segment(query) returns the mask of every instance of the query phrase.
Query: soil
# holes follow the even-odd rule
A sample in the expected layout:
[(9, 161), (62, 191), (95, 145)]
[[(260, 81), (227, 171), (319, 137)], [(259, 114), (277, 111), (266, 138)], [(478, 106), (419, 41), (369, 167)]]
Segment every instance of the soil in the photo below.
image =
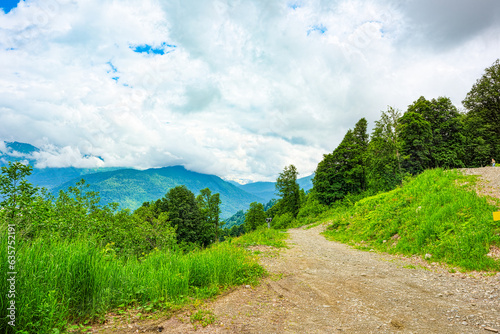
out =
[[(110, 322), (93, 328), (93, 332), (106, 333), (337, 333), (500, 333), (500, 273), (460, 273), (451, 268), (426, 261), (420, 258), (407, 258), (380, 253), (361, 251), (346, 245), (326, 240), (320, 233), (326, 227), (322, 225), (310, 228), (289, 229), (289, 248), (280, 250), (262, 246), (248, 250), (259, 254), (261, 262), (270, 274), (256, 287), (244, 286), (233, 290), (202, 306), (216, 317), (214, 322), (204, 327), (199, 323), (191, 324), (189, 316), (191, 311), (185, 310), (170, 318), (131, 322), (126, 324)], [(500, 194), (500, 169), (490, 168), (476, 170), (491, 174), (483, 177), (484, 182), (493, 179), (489, 186), (496, 194)]]

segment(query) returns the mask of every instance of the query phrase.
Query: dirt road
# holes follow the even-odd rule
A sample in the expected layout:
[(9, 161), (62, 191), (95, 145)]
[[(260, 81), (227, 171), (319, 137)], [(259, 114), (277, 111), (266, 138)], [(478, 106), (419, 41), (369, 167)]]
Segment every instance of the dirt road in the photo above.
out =
[[(263, 247), (254, 250), (261, 252), (261, 262), (271, 274), (260, 286), (239, 288), (204, 306), (216, 317), (216, 321), (206, 327), (191, 324), (188, 311), (167, 319), (121, 325), (117, 324), (107, 324), (95, 329), (100, 333), (243, 333), (473, 333), (500, 333), (500, 274), (463, 273), (450, 273), (448, 268), (429, 264), (421, 259), (404, 259), (400, 257), (360, 251), (339, 243), (328, 241), (320, 234), (324, 226), (319, 226), (311, 229), (290, 229), (289, 249), (281, 250), (279, 256), (275, 256), (277, 251)], [(479, 193), (500, 198), (500, 168), (485, 168), (463, 170), (467, 174), (480, 174), (483, 180), (478, 187)]]
[(328, 241), (320, 234), (322, 226), (309, 229), (290, 229), (289, 249), (280, 251), (280, 256), (273, 256), (274, 252), (264, 252), (261, 261), (271, 274), (259, 287), (242, 287), (206, 305), (206, 309), (211, 310), (216, 317), (216, 322), (203, 328), (199, 323), (194, 329), (187, 314), (181, 314), (168, 320), (159, 320), (146, 324), (142, 323), (132, 324), (118, 332), (123, 333), (149, 333), (162, 331), (168, 333), (394, 333), (493, 333), (500, 328), (500, 274), (493, 275), (449, 273), (446, 268), (428, 265), (426, 270), (417, 262), (413, 263), (394, 256), (360, 251), (339, 243)]

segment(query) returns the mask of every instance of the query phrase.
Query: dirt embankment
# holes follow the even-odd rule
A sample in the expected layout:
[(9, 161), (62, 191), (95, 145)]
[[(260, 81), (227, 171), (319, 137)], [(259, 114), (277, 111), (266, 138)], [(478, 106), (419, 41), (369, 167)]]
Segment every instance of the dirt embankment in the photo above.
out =
[[(271, 275), (256, 287), (241, 287), (204, 306), (216, 315), (216, 321), (204, 328), (198, 324), (196, 329), (189, 321), (189, 316), (185, 313), (166, 319), (122, 325), (106, 324), (95, 329), (105, 333), (192, 333), (401, 333), (491, 333), (500, 332), (500, 273), (451, 273), (445, 266), (431, 265), (419, 259), (410, 259), (372, 252), (363, 252), (342, 244), (326, 240), (320, 233), (324, 225), (310, 229), (290, 229), (289, 249), (280, 251), (280, 256), (273, 256), (273, 250), (264, 250), (261, 260)], [(500, 182), (495, 168), (488, 168), (478, 171), (491, 173), (490, 177), (499, 182), (492, 189), (498, 193)]]

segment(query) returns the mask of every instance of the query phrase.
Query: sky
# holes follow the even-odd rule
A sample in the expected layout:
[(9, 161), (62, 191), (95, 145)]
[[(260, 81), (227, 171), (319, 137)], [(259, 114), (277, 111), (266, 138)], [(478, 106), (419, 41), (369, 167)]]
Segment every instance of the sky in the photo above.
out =
[(19, 141), (39, 147), (37, 167), (94, 167), (113, 166), (147, 168), (181, 165), (192, 171), (211, 174), (245, 183), (251, 181), (274, 181), (286, 165), (294, 164), (302, 177), (313, 173), (324, 154), (331, 153), (360, 118), (367, 118), (370, 130), (388, 105), (403, 111), (422, 95), (426, 98), (449, 97), (457, 108), (463, 109), (461, 103), (475, 82), (500, 55), (500, 1), (496, 0), (275, 0), (181, 0), (28, 0), (19, 2), (0, 0), (0, 141)]

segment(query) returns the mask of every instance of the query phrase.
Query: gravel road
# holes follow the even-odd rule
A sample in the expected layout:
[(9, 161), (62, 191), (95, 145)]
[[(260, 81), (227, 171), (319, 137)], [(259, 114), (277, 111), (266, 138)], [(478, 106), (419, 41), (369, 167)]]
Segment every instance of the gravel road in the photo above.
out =
[[(320, 234), (325, 225), (309, 229), (300, 228), (290, 230), (289, 248), (278, 252), (268, 247), (258, 247), (254, 250), (260, 253), (262, 263), (271, 274), (257, 287), (242, 287), (224, 295), (204, 306), (216, 316), (216, 321), (206, 327), (192, 325), (189, 321), (189, 313), (185, 312), (167, 320), (161, 319), (155, 321), (134, 323), (118, 328), (100, 328), (106, 333), (151, 333), (160, 331), (170, 333), (397, 333), (500, 333), (500, 273), (450, 273), (447, 267), (429, 264), (418, 258), (409, 259), (373, 252), (364, 252), (339, 243), (328, 241)], [(496, 168), (485, 168), (483, 174), (488, 173), (500, 181)], [(497, 186), (486, 189), (498, 192)]]

